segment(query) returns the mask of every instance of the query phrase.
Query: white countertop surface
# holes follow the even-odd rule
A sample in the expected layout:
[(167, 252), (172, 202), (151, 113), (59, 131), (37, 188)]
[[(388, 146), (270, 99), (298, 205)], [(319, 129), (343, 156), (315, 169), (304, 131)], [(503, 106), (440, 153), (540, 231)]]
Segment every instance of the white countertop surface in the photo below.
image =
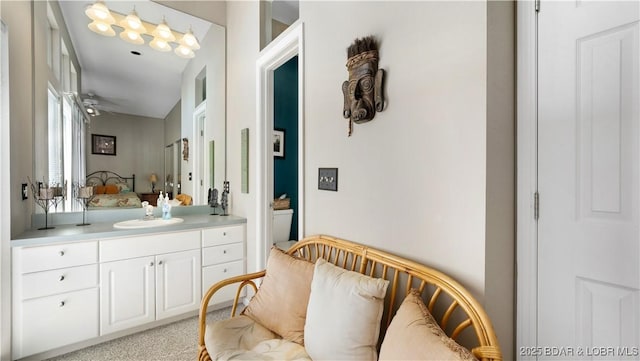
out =
[(15, 238), (11, 242), (11, 247), (39, 245), (62, 242), (89, 240), (98, 240), (104, 238), (123, 237), (144, 234), (160, 233), (202, 228), (214, 227), (247, 223), (246, 219), (241, 217), (231, 215), (225, 216), (215, 215), (211, 215), (207, 214), (197, 214), (179, 215), (179, 217), (184, 219), (184, 222), (170, 225), (153, 228), (125, 229), (117, 229), (112, 226), (118, 221), (98, 222), (93, 222), (89, 225), (83, 226), (77, 226), (74, 224), (56, 224), (54, 229), (40, 230), (35, 229), (27, 231)]

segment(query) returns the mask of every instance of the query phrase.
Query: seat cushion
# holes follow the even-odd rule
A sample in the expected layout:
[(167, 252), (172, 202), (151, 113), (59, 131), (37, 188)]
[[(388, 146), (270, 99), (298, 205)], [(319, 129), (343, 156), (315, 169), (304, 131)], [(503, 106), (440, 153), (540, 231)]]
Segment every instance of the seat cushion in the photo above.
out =
[(445, 334), (428, 310), (417, 290), (411, 290), (399, 308), (392, 320), (387, 330), (381, 346), (379, 360), (476, 360), (469, 350), (459, 345)]
[(258, 291), (242, 314), (253, 319), (270, 330), (287, 340), (304, 345), (304, 328), (312, 278), (314, 269), (314, 264), (306, 260), (288, 255), (274, 246), (271, 250), (266, 269), (266, 274)]
[(383, 301), (388, 284), (387, 280), (371, 277), (343, 269), (327, 262), (323, 259), (317, 259), (313, 277), (305, 327), (305, 347), (309, 355), (315, 360), (377, 360), (376, 346), (378, 339), (381, 318), (383, 311)]
[(279, 338), (278, 336), (247, 316), (241, 315), (229, 319), (215, 322), (207, 325), (205, 332), (205, 345), (212, 360), (310, 360), (303, 346), (296, 343)]

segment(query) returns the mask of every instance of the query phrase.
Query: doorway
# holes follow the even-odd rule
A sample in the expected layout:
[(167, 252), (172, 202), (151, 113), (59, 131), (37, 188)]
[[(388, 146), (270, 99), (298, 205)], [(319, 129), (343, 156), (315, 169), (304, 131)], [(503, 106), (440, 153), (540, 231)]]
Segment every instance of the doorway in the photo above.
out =
[(298, 241), (298, 175), (299, 171), (298, 166), (299, 160), (298, 151), (298, 56), (296, 55), (274, 71), (274, 155), (273, 159), (274, 165), (274, 199), (278, 199), (278, 202), (274, 201), (274, 209), (273, 214), (274, 229), (272, 242), (282, 249), (288, 249), (294, 241)]
[(544, 2), (536, 12), (535, 3), (518, 3), (518, 256), (517, 335), (518, 356), (523, 359), (584, 358), (596, 357), (609, 359), (638, 358), (640, 351), (640, 142), (640, 5), (636, 2)]
[[(296, 21), (275, 40), (262, 50), (261, 54), (257, 61), (257, 87), (258, 97), (256, 127), (257, 136), (255, 153), (257, 173), (256, 202), (256, 269), (265, 269), (269, 250), (272, 246), (274, 187), (274, 128), (275, 124), (274, 115), (274, 72), (281, 66), (297, 56), (298, 61), (297, 124), (297, 150), (287, 147), (286, 151), (296, 152), (298, 157), (297, 166), (297, 229), (297, 239), (304, 237), (304, 109), (304, 79), (303, 26), (302, 21)], [(285, 135), (285, 147), (289, 135)]]

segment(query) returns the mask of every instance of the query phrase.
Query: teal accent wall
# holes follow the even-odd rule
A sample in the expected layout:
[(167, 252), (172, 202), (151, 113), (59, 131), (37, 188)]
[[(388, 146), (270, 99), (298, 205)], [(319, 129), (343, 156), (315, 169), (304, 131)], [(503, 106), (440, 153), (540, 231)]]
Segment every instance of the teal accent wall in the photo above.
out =
[(291, 200), (291, 207), (294, 211), (290, 236), (290, 240), (297, 240), (298, 236), (298, 125), (298, 57), (295, 56), (274, 71), (274, 128), (285, 130), (284, 158), (274, 157), (274, 196), (278, 197), (285, 192)]

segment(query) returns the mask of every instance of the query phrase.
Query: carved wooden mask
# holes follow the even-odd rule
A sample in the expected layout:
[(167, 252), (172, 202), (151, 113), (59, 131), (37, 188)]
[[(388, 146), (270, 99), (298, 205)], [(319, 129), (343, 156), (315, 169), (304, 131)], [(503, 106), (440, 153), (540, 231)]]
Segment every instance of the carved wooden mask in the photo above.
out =
[(384, 107), (384, 99), (382, 91), (382, 87), (384, 75), (384, 69), (378, 69), (378, 53), (377, 44), (374, 37), (371, 36), (360, 39), (356, 39), (352, 45), (347, 49), (348, 56), (348, 60), (346, 65), (349, 73), (349, 80), (342, 83), (342, 89), (344, 96), (343, 116), (349, 120), (349, 130), (348, 135), (352, 135), (352, 126), (353, 122), (358, 123), (368, 122), (374, 118), (376, 111), (381, 112)]

